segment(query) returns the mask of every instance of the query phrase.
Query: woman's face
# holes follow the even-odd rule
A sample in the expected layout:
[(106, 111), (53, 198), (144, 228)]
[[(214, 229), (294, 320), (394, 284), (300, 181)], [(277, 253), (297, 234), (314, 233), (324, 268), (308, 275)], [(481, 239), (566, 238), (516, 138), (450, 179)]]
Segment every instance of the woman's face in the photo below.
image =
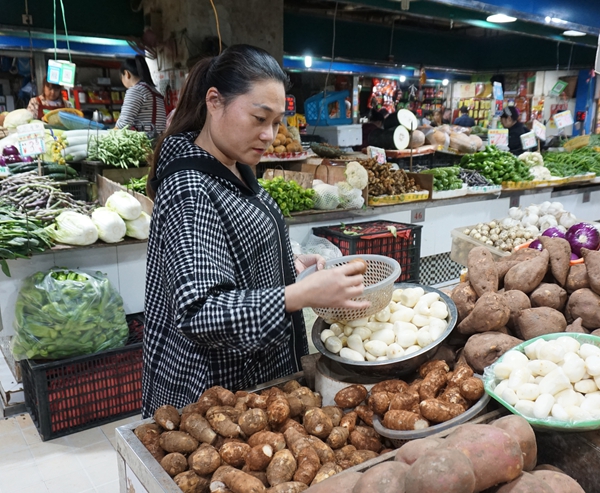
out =
[(501, 119), (502, 126), (507, 129), (511, 128), (515, 123), (515, 121), (510, 117), (503, 116)]
[(233, 161), (251, 165), (257, 164), (264, 153), (274, 140), (285, 113), (285, 91), (282, 82), (271, 80), (255, 82), (248, 93), (238, 96), (226, 104), (213, 105), (209, 103), (208, 108), (210, 116), (209, 129), (212, 140), (219, 150), (228, 158)]
[(441, 113), (435, 113), (433, 116), (434, 121), (441, 124), (442, 122), (442, 117)]
[(60, 86), (59, 86), (52, 84), (47, 84), (45, 85), (44, 86), (44, 97), (46, 100), (53, 101), (59, 100), (61, 95), (60, 92)]

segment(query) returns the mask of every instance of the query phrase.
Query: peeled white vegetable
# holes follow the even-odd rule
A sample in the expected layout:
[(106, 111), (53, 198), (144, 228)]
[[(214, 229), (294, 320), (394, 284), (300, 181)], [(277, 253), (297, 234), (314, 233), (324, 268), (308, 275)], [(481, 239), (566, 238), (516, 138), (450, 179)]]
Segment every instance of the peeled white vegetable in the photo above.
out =
[(322, 342), (325, 343), (326, 340), (330, 337), (334, 337), (335, 335), (335, 334), (332, 330), (328, 329), (321, 331), (320, 337)]
[(558, 367), (555, 363), (545, 360), (535, 360), (527, 362), (527, 368), (531, 371), (532, 375), (537, 376), (545, 376), (552, 371)]
[(524, 348), (525, 355), (531, 360), (538, 359), (537, 354), (538, 347), (547, 343), (548, 342), (542, 339), (540, 339), (528, 345)]
[(446, 303), (440, 301), (436, 301), (430, 306), (429, 315), (434, 318), (445, 320), (448, 316), (448, 309)]
[(553, 395), (549, 394), (542, 394), (536, 399), (533, 411), (534, 417), (538, 419), (544, 419), (549, 416), (553, 406), (555, 403), (555, 399)]
[(365, 354), (365, 346), (363, 346), (363, 341), (359, 335), (358, 335), (353, 334), (348, 337), (347, 344), (349, 348), (357, 352), (363, 356), (364, 358)]
[(424, 294), (424, 290), (420, 287), (415, 287), (417, 288), (412, 288), (404, 289), (400, 295), (399, 301), (404, 305), (410, 308), (413, 308)]
[(385, 356), (380, 356), (376, 358), (376, 361), (387, 361), (389, 358), (388, 357), (384, 355)]
[(508, 387), (515, 390), (521, 386), (530, 382), (532, 375), (530, 371), (524, 367), (512, 371), (509, 378)]
[(578, 360), (574, 360), (574, 359), (564, 363), (562, 367), (565, 374), (569, 379), (571, 383), (576, 383), (583, 379), (586, 369), (584, 361), (579, 358)]
[(419, 314), (417, 315), (429, 316), (430, 312), (429, 306), (421, 299), (414, 307), (414, 311), (415, 315)]
[(418, 345), (422, 347), (422, 348), (427, 346), (433, 342), (433, 340), (430, 332), (428, 327), (423, 327), (418, 331), (417, 336), (417, 341)]
[(551, 415), (558, 420), (563, 421), (568, 421), (570, 417), (566, 410), (560, 405), (558, 404), (554, 404), (551, 411)]
[(383, 341), (387, 346), (395, 342), (396, 337), (394, 333), (393, 329), (389, 328), (375, 332), (373, 332), (370, 338), (371, 341)]
[(508, 379), (510, 376), (513, 370), (513, 368), (509, 365), (502, 362), (503, 363), (497, 363), (494, 367), (494, 371), (496, 378), (503, 380), (506, 380), (508, 386)]
[(572, 337), (567, 336), (563, 336), (556, 339), (555, 341), (563, 347), (566, 353), (572, 352), (575, 353), (580, 349), (580, 342)]
[(416, 345), (413, 345), (405, 349), (405, 355), (407, 355), (421, 350), (422, 349), (420, 346)]
[(386, 353), (386, 356), (390, 359), (399, 358), (403, 356), (404, 356), (404, 350), (400, 345), (396, 343), (393, 343), (388, 346)]
[(356, 335), (360, 337), (362, 341), (369, 339), (372, 333), (370, 330), (365, 327), (359, 327), (355, 329), (354, 329), (352, 333), (352, 335)]
[(366, 318), (362, 318), (360, 319), (359, 319), (347, 322), (345, 325), (348, 326), (355, 328), (356, 327), (366, 326), (370, 319)]
[(600, 356), (600, 348), (591, 344), (587, 343), (583, 343), (585, 344), (582, 344), (579, 350), (579, 354), (585, 361), (590, 356), (595, 355)]
[(511, 350), (506, 353), (505, 354), (502, 360), (502, 363), (507, 365), (514, 369), (517, 369), (526, 367), (529, 361), (526, 355), (520, 352), (515, 350)]
[(400, 321), (405, 322), (410, 322), (414, 316), (414, 310), (405, 306), (401, 304), (397, 304), (397, 310), (392, 313), (389, 322), (391, 323), (395, 323)]
[(344, 332), (343, 330), (344, 335), (348, 337), (353, 334), (354, 328), (348, 325), (344, 327)]
[(585, 358), (585, 367), (588, 374), (595, 377), (600, 375), (600, 356), (593, 354)]
[(416, 333), (419, 330), (418, 327), (413, 324), (409, 322), (396, 322), (393, 327), (394, 332), (404, 331), (409, 330), (407, 331), (412, 331)]
[(562, 362), (565, 355), (565, 349), (554, 341), (551, 341), (547, 344), (539, 347), (537, 353), (537, 359), (551, 361), (558, 364), (558, 363)]
[(365, 358), (359, 353), (349, 348), (345, 347), (341, 349), (339, 354), (343, 358), (350, 359), (348, 360), (360, 362), (361, 361), (365, 361)]
[(507, 386), (503, 391), (502, 396), (501, 394), (502, 399), (506, 401), (509, 404), (514, 406), (518, 401), (518, 398), (516, 394), (515, 390)]
[(412, 322), (413, 324), (418, 327), (423, 327), (429, 325), (430, 317), (417, 314), (413, 317)]
[(429, 292), (429, 293), (422, 295), (419, 301), (425, 303), (427, 307), (431, 307), (432, 304), (440, 299), (440, 297), (438, 293), (434, 292)]
[(365, 357), (366, 361), (373, 362), (377, 360), (377, 357), (376, 357), (371, 354), (367, 352)]
[(368, 322), (366, 325), (367, 328), (373, 332), (377, 332), (378, 331), (387, 329), (391, 329), (393, 328), (393, 324), (389, 323), (379, 322)]
[(334, 332), (334, 335), (338, 336), (343, 333), (344, 327), (341, 325), (337, 323), (332, 323), (328, 329)]
[(418, 333), (417, 331), (407, 330), (403, 330), (396, 332), (396, 342), (402, 347), (406, 350), (410, 347), (415, 345), (417, 341), (417, 337)]
[(389, 306), (378, 312), (375, 316), (376, 320), (380, 322), (387, 322), (390, 320), (391, 312)]
[(496, 385), (496, 386), (494, 390), (497, 395), (502, 396), (503, 391), (507, 388), (508, 388), (508, 381), (506, 378)]
[(540, 389), (540, 393), (547, 393), (555, 395), (562, 391), (571, 387), (571, 384), (568, 377), (565, 374), (563, 370), (560, 367), (547, 374), (539, 384)]
[(593, 414), (600, 413), (600, 392), (595, 392), (586, 395), (584, 401), (581, 405), (581, 409)]
[(385, 342), (376, 340), (367, 341), (364, 345), (364, 349), (373, 355), (377, 357), (383, 356), (387, 354), (387, 349), (388, 345)]
[(584, 380), (580, 380), (574, 384), (574, 389), (578, 392), (585, 394), (587, 394), (598, 391), (598, 387), (593, 379), (588, 379)]
[(392, 294), (392, 300), (397, 303), (401, 301), (401, 295), (404, 290), (402, 289), (395, 289)]
[(519, 400), (524, 400), (535, 401), (540, 394), (539, 387), (536, 383), (525, 383), (516, 389), (516, 394)]
[(555, 395), (556, 402), (562, 406), (566, 409), (569, 406), (578, 406), (584, 401), (580, 401), (580, 397), (584, 399), (582, 395), (570, 388), (562, 391), (556, 394)]
[(534, 417), (534, 413), (535, 403), (529, 400), (520, 400), (514, 404), (514, 408), (520, 413), (525, 416), (530, 417)]
[[(429, 331), (431, 335), (432, 340), (434, 341), (440, 338), (446, 329), (438, 325), (430, 324), (429, 329)], [(431, 321), (435, 320), (437, 320), (432, 318)]]
[(338, 336), (341, 342), (343, 347), (347, 347), (347, 336), (343, 334), (339, 335), (341, 336)]
[(342, 350), (343, 346), (342, 342), (339, 338), (335, 336), (330, 336), (332, 337), (327, 338), (325, 342), (325, 346), (327, 350), (335, 354), (339, 353)]

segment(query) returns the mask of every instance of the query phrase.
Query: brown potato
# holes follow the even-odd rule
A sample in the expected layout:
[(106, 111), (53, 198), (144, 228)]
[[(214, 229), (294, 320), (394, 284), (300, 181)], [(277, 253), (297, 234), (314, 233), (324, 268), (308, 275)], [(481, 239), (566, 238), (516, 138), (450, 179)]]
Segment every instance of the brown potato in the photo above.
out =
[(274, 452), (271, 446), (267, 444), (258, 445), (247, 451), (245, 458), (245, 462), (248, 468), (252, 471), (265, 471), (272, 460)]
[(462, 382), (460, 385), (460, 394), (466, 399), (473, 401), (479, 400), (483, 396), (485, 392), (483, 382), (481, 379), (474, 377), (470, 377)]
[(181, 489), (183, 493), (200, 493), (208, 491), (210, 482), (207, 478), (199, 476), (193, 471), (187, 471), (177, 475), (173, 479), (177, 486)]
[(264, 430), (256, 433), (249, 437), (247, 444), (252, 447), (262, 444), (267, 444), (271, 446), (275, 452), (284, 449), (286, 446), (286, 442), (283, 434)]
[(354, 430), (358, 419), (358, 415), (355, 410), (345, 414), (340, 421), (340, 426), (347, 428), (349, 432), (355, 431)]
[(268, 482), (272, 487), (291, 481), (297, 468), (297, 463), (292, 453), (289, 450), (285, 449), (275, 453), (266, 471)]
[(336, 427), (335, 426), (327, 439), (327, 444), (333, 449), (339, 449), (345, 446), (349, 437), (349, 432), (347, 428), (340, 426)]
[(317, 453), (321, 464), (326, 464), (324, 463), (335, 461), (335, 455), (332, 448), (327, 444), (315, 436), (309, 435), (308, 438), (310, 444)]
[(297, 459), (297, 463), (298, 465), (293, 477), (293, 480), (309, 485), (312, 482), (321, 466), (320, 461), (316, 452), (312, 447), (306, 447), (299, 452)]
[(391, 400), (390, 397), (394, 395), (387, 392), (378, 392), (376, 393), (372, 393), (368, 399), (368, 406), (375, 414), (382, 415), (389, 409)]
[(219, 451), (222, 460), (227, 464), (233, 467), (240, 468), (245, 464), (245, 460), (247, 453), (252, 449), (248, 444), (239, 442), (230, 442), (224, 444)]
[(312, 482), (311, 481), (311, 486), (315, 485), (343, 471), (341, 467), (334, 462), (327, 462), (321, 466)]
[(566, 319), (562, 313), (554, 309), (546, 307), (540, 307), (522, 310), (517, 319), (517, 324), (521, 333), (526, 341), (538, 336), (553, 333), (564, 332), (567, 326)]
[(330, 418), (334, 427), (339, 426), (341, 420), (344, 415), (343, 411), (340, 407), (336, 406), (326, 406), (322, 408), (322, 409), (325, 414)]
[(464, 412), (464, 407), (460, 405), (447, 402), (437, 399), (428, 399), (420, 402), (420, 409), (422, 416), (432, 423), (442, 423), (458, 416)]
[(418, 415), (412, 412), (404, 410), (390, 410), (385, 415), (382, 422), (383, 426), (392, 430), (408, 431), (409, 430), (420, 430), (429, 427), (429, 423), (424, 419)]
[(385, 380), (378, 383), (373, 386), (371, 390), (371, 394), (380, 392), (397, 393), (402, 392), (407, 390), (409, 386), (405, 381), (397, 379), (393, 379), (391, 380)]
[(369, 426), (373, 426), (373, 420), (374, 414), (372, 410), (365, 405), (360, 405), (355, 408), (355, 410), (359, 418), (365, 423)]
[(210, 444), (214, 443), (217, 435), (208, 422), (203, 416), (197, 413), (182, 414), (180, 425), (180, 430), (188, 433), (193, 437), (200, 442)]

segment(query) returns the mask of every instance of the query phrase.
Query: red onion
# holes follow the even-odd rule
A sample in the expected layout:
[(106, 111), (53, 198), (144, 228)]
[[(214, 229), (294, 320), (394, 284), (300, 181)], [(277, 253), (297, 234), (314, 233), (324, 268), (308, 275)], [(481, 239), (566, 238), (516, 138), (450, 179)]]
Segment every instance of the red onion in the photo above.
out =
[(565, 233), (564, 233), (557, 227), (550, 227), (545, 230), (542, 234), (542, 236), (550, 237), (554, 237), (565, 238)]
[(582, 222), (574, 225), (567, 231), (565, 237), (571, 245), (572, 253), (576, 254), (578, 257), (581, 256), (581, 248), (586, 248), (590, 250), (597, 250), (600, 245), (600, 233), (596, 227), (591, 224)]
[(576, 254), (572, 253), (571, 254), (571, 259), (569, 260), (574, 261), (579, 260), (579, 258)]
[(5, 156), (16, 155), (18, 156), (19, 155), (19, 151), (16, 146), (11, 145), (7, 145), (9, 146), (5, 146), (2, 152), (2, 155)]
[(528, 248), (536, 249), (540, 251), (544, 250), (543, 249), (543, 247), (539, 239), (534, 239), (530, 244)]

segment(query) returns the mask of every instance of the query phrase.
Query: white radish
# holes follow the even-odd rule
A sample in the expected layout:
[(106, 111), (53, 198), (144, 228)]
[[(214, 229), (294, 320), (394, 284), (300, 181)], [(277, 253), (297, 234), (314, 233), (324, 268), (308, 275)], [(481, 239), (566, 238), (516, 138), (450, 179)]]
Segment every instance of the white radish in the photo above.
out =
[(514, 403), (514, 408), (520, 413), (525, 416), (530, 417), (534, 417), (534, 410), (535, 404), (533, 401), (525, 400), (519, 400), (515, 405)]
[(571, 384), (568, 377), (565, 374), (563, 370), (560, 367), (547, 374), (539, 384), (540, 389), (540, 393), (549, 393), (553, 395), (557, 394), (563, 390), (571, 388)]
[(431, 306), (429, 315), (434, 318), (444, 320), (448, 317), (448, 309), (446, 304), (442, 301), (435, 301)]
[(550, 394), (542, 394), (536, 399), (533, 411), (534, 417), (538, 419), (547, 419), (555, 403), (555, 398)]
[(518, 401), (519, 400), (514, 389), (507, 387), (503, 390), (503, 391), (501, 396), (503, 400), (507, 402), (509, 404), (514, 406)]
[(600, 356), (593, 354), (585, 358), (585, 367), (588, 374), (595, 377), (600, 375)]
[(398, 309), (392, 313), (389, 320), (390, 323), (403, 322), (410, 322), (415, 314), (414, 309), (406, 307), (398, 303)]
[(418, 331), (417, 336), (417, 342), (421, 347), (425, 347), (432, 343), (433, 341), (431, 334), (428, 327), (423, 327)]
[(400, 331), (395, 331), (396, 337), (396, 342), (402, 347), (406, 350), (408, 348), (416, 344), (417, 340), (418, 332), (410, 330), (402, 330)]
[(526, 368), (519, 368), (512, 371), (510, 376), (508, 384), (509, 388), (515, 390), (521, 386), (525, 384), (529, 383), (530, 379), (532, 376), (530, 371)]
[(340, 353), (339, 353), (342, 358), (345, 358), (352, 361), (356, 361), (358, 362), (365, 361), (365, 358), (359, 353), (349, 348), (345, 347), (341, 349)]
[(380, 322), (388, 322), (390, 319), (391, 315), (391, 311), (389, 307), (389, 305), (375, 315), (376, 320)]
[(430, 321), (430, 317), (417, 314), (413, 317), (412, 322), (413, 324), (418, 327), (423, 327), (429, 325)]
[(330, 337), (336, 336), (336, 335), (332, 330), (328, 329), (324, 330), (323, 330), (320, 335), (320, 338), (323, 343)]
[(343, 347), (342, 341), (336, 336), (330, 336), (324, 343), (327, 350), (335, 354), (339, 353)]
[(385, 342), (376, 340), (367, 341), (364, 345), (364, 349), (373, 355), (377, 357), (383, 356), (387, 354), (387, 349), (388, 345)]
[(583, 343), (585, 344), (582, 344), (579, 350), (579, 355), (585, 360), (590, 356), (595, 355), (600, 356), (600, 348), (594, 345), (587, 343)]
[(578, 392), (585, 394), (589, 394), (598, 391), (598, 387), (593, 379), (586, 379), (578, 381), (574, 385), (574, 389)]
[(390, 359), (400, 358), (400, 357), (404, 356), (404, 350), (400, 345), (396, 343), (393, 343), (388, 346), (386, 353), (386, 356)]
[(368, 339), (370, 338), (372, 333), (368, 328), (364, 327), (359, 327), (355, 329), (354, 330), (352, 334), (353, 335), (358, 335), (363, 341)]
[(524, 400), (535, 401), (540, 394), (538, 385), (534, 383), (527, 383), (522, 385), (516, 389), (516, 394), (519, 400)]
[(365, 348), (363, 345), (363, 341), (359, 335), (358, 335), (353, 334), (348, 337), (347, 343), (349, 348), (357, 352), (363, 356), (364, 358), (365, 354)]
[(390, 328), (371, 333), (370, 341), (383, 341), (387, 346), (395, 342), (396, 338), (395, 334), (392, 328)]
[(413, 345), (405, 349), (405, 355), (411, 354), (415, 352), (419, 351), (423, 348), (417, 345)]
[(532, 375), (537, 376), (544, 376), (546, 375), (558, 367), (556, 364), (550, 361), (542, 360), (535, 360), (528, 362), (526, 367), (531, 371)]
[(399, 300), (403, 305), (412, 308), (416, 305), (420, 298), (425, 294), (424, 290), (420, 286), (416, 288), (412, 288), (404, 289), (400, 295)]
[(401, 296), (404, 290), (402, 289), (395, 289), (392, 294), (392, 299), (395, 303), (399, 303), (401, 300)]

